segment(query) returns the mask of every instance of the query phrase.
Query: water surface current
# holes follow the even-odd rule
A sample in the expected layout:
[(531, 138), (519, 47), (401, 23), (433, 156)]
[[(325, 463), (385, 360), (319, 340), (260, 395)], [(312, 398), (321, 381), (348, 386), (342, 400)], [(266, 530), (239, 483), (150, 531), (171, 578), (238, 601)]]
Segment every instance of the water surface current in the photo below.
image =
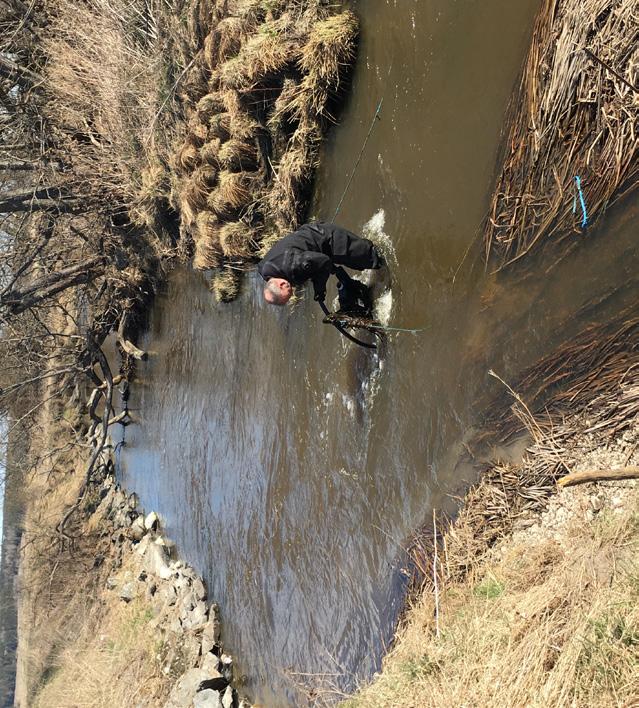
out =
[(348, 228), (387, 240), (394, 279), (392, 303), (385, 303), (392, 326), (424, 328), (423, 333), (391, 335), (381, 357), (353, 347), (321, 321), (321, 313), (310, 296), (286, 312), (262, 304), (258, 278), (248, 277), (243, 295), (231, 305), (216, 305), (202, 275), (178, 270), (156, 303), (143, 345), (152, 355), (139, 369), (130, 404), (137, 424), (128, 428), (120, 465), (125, 484), (140, 495), (144, 507), (159, 511), (181, 554), (205, 575), (211, 595), (221, 606), (224, 642), (236, 657), (249, 695), (265, 706), (303, 705), (308, 697), (301, 685), (319, 692), (347, 691), (376, 671), (392, 634), (403, 592), (402, 547), (410, 533), (473, 477), (473, 470), (456, 463), (465, 438), (487, 412), (483, 407), (500, 385), (486, 373), (491, 367), (507, 380), (577, 330), (588, 302), (603, 300), (597, 311), (601, 318), (628, 293), (606, 297), (617, 283), (634, 283), (637, 266), (628, 220), (617, 214), (583, 238), (589, 243), (558, 267), (525, 280), (497, 278), (484, 270), (478, 233), (487, 208), (508, 102), (526, 53), (538, 0), (368, 0), (354, 3), (362, 22), (362, 39), (350, 98), (324, 149), (312, 212), (313, 217), (330, 221), (381, 97), (384, 106), (337, 221)]

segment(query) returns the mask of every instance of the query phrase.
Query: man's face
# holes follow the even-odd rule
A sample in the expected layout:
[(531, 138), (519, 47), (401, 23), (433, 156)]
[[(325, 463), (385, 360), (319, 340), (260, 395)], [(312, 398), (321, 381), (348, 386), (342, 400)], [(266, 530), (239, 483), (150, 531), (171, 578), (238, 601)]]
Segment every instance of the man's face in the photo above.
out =
[(264, 290), (264, 296), (267, 303), (277, 305), (285, 305), (289, 300), (292, 294), (292, 287), (290, 282), (282, 278), (269, 278), (267, 287)]

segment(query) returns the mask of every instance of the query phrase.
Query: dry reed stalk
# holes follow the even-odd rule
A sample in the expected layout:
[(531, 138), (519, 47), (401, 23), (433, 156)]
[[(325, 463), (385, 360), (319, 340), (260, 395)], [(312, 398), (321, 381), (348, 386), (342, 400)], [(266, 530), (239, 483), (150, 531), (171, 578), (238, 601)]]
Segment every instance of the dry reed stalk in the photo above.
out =
[(241, 284), (241, 273), (227, 266), (225, 266), (222, 270), (215, 273), (210, 282), (210, 288), (218, 302), (230, 302), (236, 299), (240, 292)]
[(217, 156), (222, 167), (227, 170), (232, 172), (253, 171), (258, 167), (258, 159), (257, 150), (254, 142), (243, 140), (232, 139), (222, 145)]
[[(47, 93), (46, 121), (60, 128), (56, 138), (64, 152), (69, 173), (89, 191), (97, 189), (103, 198), (106, 192), (112, 201), (142, 211), (143, 204), (135, 204), (142, 181), (141, 172), (158, 154), (167, 157), (161, 164), (168, 164), (171, 148), (168, 133), (155, 120), (160, 100), (157, 54), (158, 7), (149, 7), (145, 26), (139, 24), (140, 2), (119, 0), (103, 3), (93, 0), (79, 5), (69, 0), (58, 0), (46, 11), (47, 31), (42, 38), (41, 54), (47, 57), (44, 87)], [(139, 146), (151, 144), (151, 148), (139, 150)], [(78, 134), (87, 139), (77, 141)]]
[(238, 213), (242, 208), (247, 206), (252, 198), (252, 181), (249, 175), (245, 173), (232, 173), (225, 170), (220, 172), (218, 186), (210, 195), (207, 201), (208, 206), (221, 220), (228, 220)]
[(619, 195), (635, 189), (639, 172), (638, 149), (639, 94), (590, 57), (586, 49), (605, 62), (630, 83), (636, 86), (639, 73), (639, 31), (635, 0), (621, 0), (613, 5), (606, 0), (545, 0), (535, 24), (532, 42), (517, 94), (514, 98), (512, 125), (505, 149), (505, 156), (492, 200), (484, 234), (486, 258), (492, 258), (499, 270), (552, 239), (559, 240), (581, 232), (582, 211), (574, 177), (580, 176), (589, 224), (602, 209)]
[(219, 138), (222, 142), (228, 139), (230, 135), (230, 115), (227, 113), (218, 113), (212, 117), (209, 123), (209, 128), (208, 133), (210, 137)]
[(256, 231), (242, 222), (233, 222), (225, 224), (220, 230), (219, 235), (220, 243), (224, 256), (228, 258), (239, 259), (247, 259), (251, 257), (257, 249), (256, 240), (255, 242)]
[(218, 156), (221, 146), (221, 141), (217, 137), (205, 143), (199, 152), (199, 157), (202, 163), (212, 166), (219, 169), (220, 163)]

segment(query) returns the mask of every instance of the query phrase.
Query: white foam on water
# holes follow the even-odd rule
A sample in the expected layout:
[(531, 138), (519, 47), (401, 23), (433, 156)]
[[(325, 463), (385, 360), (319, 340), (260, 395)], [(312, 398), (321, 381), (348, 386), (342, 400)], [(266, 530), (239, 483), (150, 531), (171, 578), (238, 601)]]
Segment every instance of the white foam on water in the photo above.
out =
[(394, 246), (390, 237), (385, 231), (385, 213), (384, 209), (379, 209), (364, 225), (362, 229), (363, 235), (379, 247), (388, 263), (393, 265), (397, 265), (397, 261)]
[(373, 311), (376, 320), (384, 325), (388, 326), (391, 316), (393, 304), (393, 298), (392, 289), (389, 289), (382, 293), (375, 301)]
[[(385, 213), (384, 209), (379, 209), (364, 225), (362, 231), (364, 236), (369, 239), (380, 249), (390, 268), (397, 267), (397, 260), (395, 250), (391, 238), (385, 230)], [(393, 302), (392, 288), (390, 287), (375, 298), (374, 311), (375, 319), (385, 325), (389, 324), (392, 312)], [(370, 271), (366, 280), (370, 284), (374, 274)]]
[(355, 412), (355, 401), (353, 397), (342, 393), (341, 399), (344, 406), (352, 418)]

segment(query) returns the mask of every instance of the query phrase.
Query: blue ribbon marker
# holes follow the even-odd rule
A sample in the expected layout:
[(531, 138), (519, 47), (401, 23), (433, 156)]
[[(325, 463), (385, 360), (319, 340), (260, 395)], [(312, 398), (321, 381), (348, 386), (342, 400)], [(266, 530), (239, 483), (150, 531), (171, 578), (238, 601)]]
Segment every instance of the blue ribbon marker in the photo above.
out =
[[(586, 206), (582, 190), (580, 176), (575, 176), (575, 180), (583, 216), (581, 226), (583, 229), (587, 224), (587, 213)], [(576, 211), (576, 201), (577, 199), (575, 195), (573, 202), (573, 213), (577, 212)]]

